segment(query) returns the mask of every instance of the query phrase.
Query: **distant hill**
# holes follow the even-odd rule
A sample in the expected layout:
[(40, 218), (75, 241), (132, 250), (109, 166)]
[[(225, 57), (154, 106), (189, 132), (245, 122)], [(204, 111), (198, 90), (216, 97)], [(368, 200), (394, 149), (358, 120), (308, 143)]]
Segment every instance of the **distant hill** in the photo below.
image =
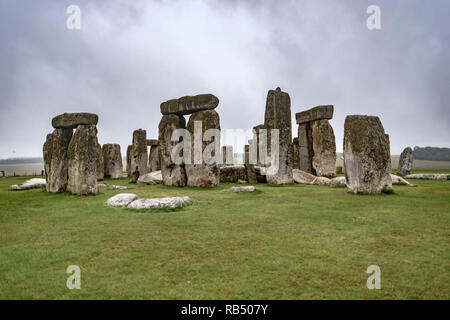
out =
[(31, 158), (16, 158), (0, 159), (0, 165), (17, 164), (43, 163), (43, 158), (39, 157), (35, 157)]
[(415, 147), (414, 148), (413, 153), (414, 159), (421, 160), (443, 161), (450, 161), (450, 148), (427, 147), (422, 148), (417, 146)]

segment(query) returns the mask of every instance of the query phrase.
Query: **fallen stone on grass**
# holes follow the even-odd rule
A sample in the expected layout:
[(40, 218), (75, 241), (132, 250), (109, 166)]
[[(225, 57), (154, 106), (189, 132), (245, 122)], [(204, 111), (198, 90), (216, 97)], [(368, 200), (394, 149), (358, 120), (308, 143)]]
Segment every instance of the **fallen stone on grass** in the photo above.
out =
[(128, 205), (128, 208), (135, 209), (144, 209), (167, 208), (177, 208), (182, 206), (191, 202), (191, 199), (187, 196), (174, 196), (176, 197), (153, 198), (147, 198), (139, 199), (135, 200)]
[(145, 174), (142, 176), (140, 176), (137, 182), (139, 184), (144, 184), (151, 185), (158, 184), (162, 183), (162, 175), (161, 170), (157, 171), (156, 171)]
[(11, 185), (10, 188), (13, 191), (17, 191), (30, 189), (39, 187), (47, 185), (46, 184), (46, 180), (41, 178), (32, 178), (21, 184), (15, 185)]
[(307, 172), (297, 169), (293, 169), (293, 178), (295, 183), (300, 184), (322, 185), (329, 185), (331, 180), (329, 178), (323, 177), (318, 177)]
[(98, 183), (97, 186), (100, 187), (107, 187), (107, 185), (103, 183)]
[(415, 179), (434, 180), (450, 180), (450, 174), (411, 174), (404, 177), (407, 179)]
[(109, 206), (126, 206), (137, 199), (139, 197), (135, 194), (131, 193), (120, 193), (108, 199), (106, 203)]
[(111, 185), (107, 187), (109, 188), (107, 189), (112, 190), (124, 190), (129, 188), (127, 186), (117, 185)]
[(230, 192), (251, 192), (255, 191), (255, 187), (253, 186), (242, 186), (238, 187), (232, 187), (227, 190)]
[(345, 176), (342, 176), (338, 177), (331, 179), (329, 184), (331, 188), (332, 187), (339, 187), (341, 186), (345, 187), (346, 185), (346, 180)]
[(391, 174), (392, 184), (399, 185), (403, 185), (414, 186), (414, 185), (409, 183), (408, 181), (401, 177), (393, 174)]

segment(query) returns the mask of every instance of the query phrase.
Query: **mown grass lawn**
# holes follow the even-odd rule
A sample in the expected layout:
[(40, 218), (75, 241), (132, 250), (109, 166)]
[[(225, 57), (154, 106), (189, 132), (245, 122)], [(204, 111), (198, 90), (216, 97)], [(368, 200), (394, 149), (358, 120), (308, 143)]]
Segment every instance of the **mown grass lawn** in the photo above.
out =
[[(395, 194), (374, 196), (358, 196), (347, 194), (345, 188), (302, 185), (271, 186), (257, 183), (255, 193), (229, 193), (225, 191), (233, 184), (223, 184), (213, 189), (179, 188), (158, 186), (130, 185), (127, 179), (105, 182), (131, 186), (125, 191), (102, 189), (97, 196), (81, 197), (64, 194), (50, 194), (40, 189), (18, 192), (9, 191), (9, 185), (25, 181), (24, 177), (0, 179), (0, 298), (5, 299), (409, 299), (450, 299), (450, 181), (412, 181), (417, 187), (394, 186)], [(124, 208), (108, 208), (104, 204), (109, 197), (120, 192), (132, 192), (144, 197), (187, 195), (193, 199), (192, 205), (173, 211), (134, 211)], [(66, 269), (70, 264), (81, 267), (81, 290), (68, 290)], [(367, 290), (368, 265), (378, 265), (381, 269), (381, 290)]]

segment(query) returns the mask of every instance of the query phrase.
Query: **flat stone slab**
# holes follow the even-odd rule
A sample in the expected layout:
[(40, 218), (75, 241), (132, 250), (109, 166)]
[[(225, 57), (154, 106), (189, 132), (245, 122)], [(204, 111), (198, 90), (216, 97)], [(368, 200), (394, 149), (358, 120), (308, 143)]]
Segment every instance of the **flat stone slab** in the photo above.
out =
[(184, 115), (191, 114), (195, 112), (214, 109), (218, 106), (219, 102), (218, 98), (212, 94), (202, 94), (194, 96), (185, 96), (178, 99), (172, 99), (165, 102), (161, 103), (160, 108), (162, 114), (167, 115), (171, 114)]
[(90, 113), (65, 113), (52, 118), (52, 126), (55, 128), (75, 128), (79, 125), (97, 125), (98, 121), (98, 115)]
[(450, 174), (411, 174), (404, 177), (407, 179), (415, 179), (434, 180), (450, 180)]
[(322, 185), (330, 185), (331, 181), (329, 178), (323, 177), (318, 177), (307, 172), (298, 169), (294, 169), (292, 170), (293, 174), (293, 179), (295, 183), (300, 184)]
[(393, 174), (391, 174), (392, 184), (401, 185), (403, 185), (414, 186), (414, 185), (408, 182), (408, 181), (401, 177)]
[(108, 188), (110, 190), (124, 190), (129, 188), (127, 186), (117, 185), (109, 185)]
[(238, 187), (232, 187), (227, 190), (227, 191), (232, 192), (251, 192), (255, 191), (255, 187), (253, 186), (240, 186)]
[(305, 123), (318, 120), (327, 119), (332, 119), (334, 110), (334, 106), (332, 105), (321, 105), (323, 106), (318, 106), (308, 110), (297, 113), (296, 114), (296, 123), (299, 124)]
[(130, 193), (121, 193), (112, 197), (107, 200), (106, 205), (111, 206), (126, 206), (137, 199), (138, 199), (138, 196), (136, 194)]
[(337, 177), (330, 180), (329, 185), (329, 186), (334, 187), (341, 187), (339, 186), (345, 187), (346, 185), (346, 180), (345, 176), (339, 176), (341, 177)]
[(162, 174), (160, 169), (159, 171), (157, 171), (151, 172), (139, 177), (137, 181), (138, 184), (144, 184), (151, 185), (158, 184), (162, 183)]
[(147, 198), (139, 199), (135, 200), (128, 205), (128, 208), (135, 209), (145, 209), (168, 208), (177, 208), (187, 204), (191, 202), (191, 199), (187, 196), (177, 196), (175, 197), (153, 198)]
[(16, 185), (12, 185), (10, 186), (10, 190), (14, 191), (18, 191), (30, 189), (45, 186), (46, 184), (46, 180), (41, 178), (32, 178), (21, 184)]

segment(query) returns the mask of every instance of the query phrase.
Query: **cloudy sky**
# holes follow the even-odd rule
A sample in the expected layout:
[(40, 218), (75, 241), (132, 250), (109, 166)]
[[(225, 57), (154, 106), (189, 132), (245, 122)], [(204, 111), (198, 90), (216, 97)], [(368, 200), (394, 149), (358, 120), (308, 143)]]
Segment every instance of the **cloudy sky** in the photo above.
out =
[[(335, 116), (331, 122), (335, 132), (338, 151), (342, 151), (344, 116), (351, 114), (366, 114), (380, 116), (386, 132), (390, 134), (392, 154), (398, 154), (406, 146), (431, 146), (450, 147), (450, 58), (450, 25), (449, 20), (450, 0), (383, 0), (233, 1), (75, 1), (20, 1), (0, 0), (0, 158), (41, 155), (46, 134), (52, 131), (51, 118), (63, 112), (93, 112), (99, 115), (99, 143), (121, 143), (123, 153), (131, 142), (132, 130), (139, 128), (147, 129), (148, 138), (156, 138), (160, 117), (159, 104), (171, 98), (202, 93), (213, 93), (220, 98), (219, 111), (223, 131), (234, 129), (246, 130), (263, 122), (267, 90), (279, 87), (290, 94), (292, 114), (322, 104), (334, 104)], [(371, 3), (381, 7), (381, 30), (368, 30), (366, 9)], [(81, 10), (81, 30), (71, 30), (66, 27), (68, 5), (78, 5)]]

